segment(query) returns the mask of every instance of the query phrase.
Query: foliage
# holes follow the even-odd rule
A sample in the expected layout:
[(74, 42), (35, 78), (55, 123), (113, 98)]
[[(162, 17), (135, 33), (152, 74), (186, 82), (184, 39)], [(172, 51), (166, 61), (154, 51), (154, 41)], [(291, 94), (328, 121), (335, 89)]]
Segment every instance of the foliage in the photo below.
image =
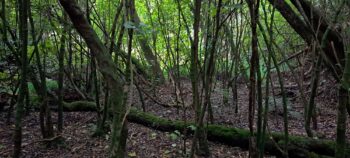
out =
[[(48, 79), (46, 79), (47, 90), (50, 91), (54, 91), (58, 89), (58, 84), (56, 80)], [(37, 94), (34, 87), (33, 83), (29, 82), (28, 84), (28, 88), (30, 95), (35, 95)]]
[[(231, 93), (228, 89), (238, 82), (240, 75), (250, 79), (252, 88), (255, 83), (267, 88), (266, 94), (262, 94), (262, 90), (251, 89), (253, 101), (255, 92), (266, 96), (269, 111), (294, 117), (301, 118), (301, 113), (294, 111), (290, 102), (275, 96), (269, 96), (269, 82), (265, 82), (268, 73), (277, 73), (280, 80), (281, 93), (284, 93), (281, 73), (288, 72), (299, 66), (303, 67), (309, 63), (308, 59), (313, 60), (313, 56), (326, 54), (324, 67), (330, 67), (337, 81), (349, 92), (350, 86), (350, 68), (349, 64), (350, 56), (346, 59), (340, 55), (337, 62), (328, 61), (327, 49), (319, 48), (320, 36), (328, 35), (324, 32), (333, 31), (331, 35), (324, 38), (335, 39), (326, 41), (332, 55), (349, 51), (349, 25), (349, 8), (344, 9), (340, 0), (336, 1), (277, 1), (290, 6), (291, 12), (295, 17), (292, 21), (300, 18), (301, 22), (297, 27), (293, 26), (284, 13), (269, 0), (261, 0), (257, 11), (260, 20), (257, 34), (258, 46), (258, 51), (252, 50), (252, 30), (249, 26), (252, 22), (247, 1), (233, 0), (222, 0), (224, 6), (220, 8), (217, 1), (198, 1), (202, 6), (202, 11), (196, 15), (194, 11), (197, 5), (190, 0), (148, 0), (144, 1), (134, 0), (136, 12), (132, 13), (129, 4), (120, 4), (131, 1), (117, 0), (95, 0), (77, 1), (82, 11), (79, 19), (69, 18), (57, 1), (51, 0), (44, 1), (38, 0), (32, 0), (28, 7), (30, 15), (28, 22), (28, 43), (21, 48), (22, 38), (20, 28), (21, 19), (19, 7), (20, 1), (14, 1), (2, 0), (6, 4), (1, 11), (0, 33), (2, 42), (0, 44), (0, 92), (10, 93), (22, 77), (20, 74), (22, 58), (28, 58), (28, 67), (24, 74), (28, 73), (29, 77), (22, 83), (28, 83), (29, 97), (31, 104), (37, 109), (42, 100), (35, 90), (33, 83), (42, 69), (48, 91), (53, 92), (58, 89), (57, 76), (59, 70), (58, 65), (58, 52), (64, 52), (63, 66), (65, 78), (65, 88), (73, 88), (86, 98), (93, 99), (95, 103), (82, 101), (70, 103), (64, 103), (64, 108), (67, 112), (82, 109), (89, 111), (103, 110), (95, 105), (101, 104), (100, 97), (108, 93), (120, 94), (111, 97), (121, 104), (125, 101), (120, 92), (124, 92), (124, 81), (129, 81), (128, 61), (131, 60), (138, 75), (134, 75), (136, 81), (142, 75), (155, 93), (157, 76), (152, 75), (153, 65), (160, 65), (159, 74), (170, 78), (170, 74), (181, 79), (190, 77), (190, 67), (195, 68), (197, 72), (192, 76), (192, 85), (200, 84), (200, 98), (210, 98), (211, 85), (217, 85), (211, 82), (211, 76), (215, 81), (214, 73), (223, 86), (223, 94), (227, 99)], [(183, 137), (181, 129), (186, 129), (192, 132), (201, 130), (196, 124), (160, 119), (152, 115), (142, 113), (132, 110), (130, 117), (143, 117), (148, 126), (164, 128), (171, 128), (170, 139), (174, 140)], [(248, 133), (244, 130), (229, 128), (210, 124), (207, 128), (209, 135), (220, 135), (223, 140), (233, 137), (240, 139), (248, 137)], [(73, 26), (71, 22), (82, 19), (86, 20), (86, 28), (95, 33), (92, 38), (89, 33), (76, 32), (77, 25)], [(308, 148), (310, 142), (318, 144), (311, 140), (305, 141), (298, 137), (291, 137), (291, 146), (293, 150), (295, 146)], [(259, 58), (257, 67), (261, 73), (261, 80), (255, 81), (255, 77), (260, 78), (257, 72), (249, 73), (251, 66), (250, 60), (254, 53)], [(105, 56), (96, 60), (95, 56), (101, 52), (91, 51), (91, 40), (96, 40)], [(198, 56), (191, 57), (193, 40), (198, 33), (199, 42)], [(313, 42), (317, 43), (314, 50), (297, 57), (289, 58), (297, 52), (311, 46)], [(288, 142), (282, 140), (282, 134), (274, 134), (277, 144), (281, 145)], [(199, 19), (199, 33), (194, 27), (195, 19)], [(332, 149), (330, 146), (335, 144), (324, 141), (320, 144)], [(304, 38), (302, 31), (309, 31), (310, 38)], [(137, 23), (132, 14), (137, 14), (141, 21)], [(304, 91), (302, 83), (306, 79), (302, 75), (301, 84), (300, 92)], [(123, 85), (110, 85), (120, 79)], [(304, 11), (299, 8), (296, 2), (303, 3)], [(272, 67), (268, 66), (272, 55), (274, 60)], [(308, 152), (308, 157), (317, 157), (313, 152)], [(21, 51), (27, 49), (27, 55), (21, 56)], [(302, 25), (306, 26), (306, 30), (297, 31)], [(129, 157), (137, 157), (136, 153), (128, 153)], [(213, 72), (207, 71), (207, 67), (214, 67)], [(320, 23), (314, 21), (318, 14)], [(24, 87), (14, 93), (24, 92)], [(158, 136), (154, 133), (150, 136), (154, 139)], [(154, 54), (154, 58), (150, 59), (148, 54)], [(310, 9), (305, 9), (305, 4), (310, 5)], [(104, 104), (108, 105), (108, 94)], [(340, 20), (334, 20), (338, 13)], [(125, 110), (125, 106), (115, 107)], [(200, 104), (209, 103), (201, 100)], [(296, 79), (298, 74), (292, 74)], [(104, 108), (106, 113), (110, 108)], [(344, 10), (336, 11), (339, 7)], [(288, 124), (286, 118), (283, 123)], [(340, 44), (333, 46), (334, 42)], [(313, 26), (316, 22), (318, 27)], [(123, 9), (118, 12), (119, 7)], [(128, 55), (130, 49), (130, 60)]]

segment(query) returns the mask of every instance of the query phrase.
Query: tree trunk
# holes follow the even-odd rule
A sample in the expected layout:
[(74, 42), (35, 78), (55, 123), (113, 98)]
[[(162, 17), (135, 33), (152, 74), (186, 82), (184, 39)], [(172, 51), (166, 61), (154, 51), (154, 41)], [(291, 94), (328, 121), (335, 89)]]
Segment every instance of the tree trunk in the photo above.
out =
[[(59, 89), (58, 94), (58, 131), (61, 132), (63, 131), (63, 97), (64, 93), (63, 89), (64, 75), (64, 59), (65, 45), (65, 41), (66, 39), (64, 31), (63, 32), (61, 39), (61, 44), (60, 49), (58, 53), (59, 63), (59, 70), (58, 85)], [(66, 28), (65, 26), (64, 28)]]
[[(44, 51), (44, 59), (42, 64), (41, 62), (38, 45), (39, 38), (34, 44), (34, 52), (36, 60), (37, 66), (39, 73), (40, 78), (40, 82), (41, 83), (37, 84), (38, 89), (37, 93), (39, 94), (41, 103), (40, 108), (40, 112), (39, 116), (40, 122), (41, 131), (43, 138), (50, 138), (54, 136), (53, 126), (52, 122), (51, 113), (49, 107), (48, 107), (46, 77), (46, 65), (45, 67), (46, 61), (46, 54)], [(36, 39), (34, 24), (34, 22), (30, 6), (29, 7), (29, 20), (31, 27), (31, 34), (33, 39)], [(35, 75), (33, 72), (32, 74), (35, 79)], [(29, 96), (29, 91), (28, 94)]]
[(346, 113), (346, 105), (349, 104), (349, 99), (348, 91), (341, 86), (339, 88), (339, 101), (338, 105), (337, 124), (337, 132), (336, 143), (337, 141), (336, 148), (336, 152), (335, 157), (338, 158), (345, 158), (349, 156), (348, 154), (347, 156), (346, 137), (346, 122), (347, 118)]
[(118, 153), (125, 153), (123, 148), (119, 148), (125, 144), (127, 133), (127, 127), (124, 123), (124, 119), (126, 114), (126, 108), (124, 104), (124, 93), (123, 84), (121, 79), (119, 75), (117, 65), (113, 61), (111, 56), (108, 52), (107, 48), (103, 44), (95, 32), (77, 3), (73, 0), (60, 0), (61, 5), (65, 10), (69, 16), (74, 26), (79, 33), (83, 38), (88, 46), (91, 50), (93, 56), (96, 58), (100, 71), (104, 77), (106, 82), (109, 86), (110, 96), (110, 100), (112, 107), (113, 111), (113, 120), (112, 134), (111, 139), (116, 141), (112, 141), (110, 148), (111, 153), (110, 154), (111, 157), (124, 157), (124, 155), (118, 155)]
[[(290, 157), (296, 158), (301, 157), (309, 157), (317, 155), (321, 156), (329, 156), (331, 157), (335, 155), (336, 146), (334, 141), (319, 139), (313, 139), (308, 137), (294, 136), (290, 136), (289, 141), (288, 152)], [(143, 125), (147, 127), (166, 132), (171, 132), (176, 130), (180, 131), (184, 131), (185, 128), (188, 135), (193, 134), (193, 129), (189, 127), (196, 125), (192, 122), (187, 122), (174, 120), (170, 120), (155, 116), (154, 114), (148, 113), (133, 109), (131, 109), (127, 117), (128, 121), (131, 122)], [(227, 145), (240, 147), (243, 149), (248, 149), (249, 145), (249, 141), (250, 135), (249, 130), (229, 127), (222, 125), (208, 125), (207, 129), (208, 139), (209, 140), (222, 143)], [(282, 156), (281, 149), (275, 145), (284, 146), (284, 133), (273, 132), (269, 135), (263, 137), (266, 142), (265, 149), (265, 153), (278, 156)], [(66, 103), (64, 104), (65, 110), (76, 111), (96, 111), (95, 102), (83, 101), (76, 101), (78, 102)], [(350, 156), (350, 144), (345, 144), (345, 156)]]
[[(305, 23), (286, 1), (280, 0), (268, 0), (282, 15), (294, 30), (309, 44), (311, 44), (314, 37), (317, 36), (318, 41), (321, 42), (324, 34), (329, 26), (328, 22), (318, 13), (317, 9), (311, 5), (311, 3), (304, 0), (296, 0), (292, 0), (292, 2), (299, 11), (305, 12), (305, 16), (307, 16), (308, 20), (313, 22), (313, 28), (311, 28), (305, 24)], [(326, 39), (327, 43), (324, 48), (322, 48), (327, 58), (323, 58), (333, 71), (335, 77), (339, 82), (342, 68), (345, 62), (345, 58), (344, 45), (339, 34), (334, 30), (330, 30)], [(319, 30), (319, 33), (316, 36), (313, 31), (314, 30)], [(332, 46), (332, 42), (334, 44), (335, 54)], [(300, 6), (298, 5), (297, 1), (299, 1)]]
[[(193, 36), (194, 36), (191, 47), (191, 66), (190, 68), (191, 80), (193, 96), (193, 100), (192, 103), (195, 110), (196, 129), (194, 134), (190, 157), (193, 157), (194, 155), (195, 154), (206, 157), (210, 155), (209, 149), (206, 138), (206, 135), (203, 123), (202, 114), (203, 116), (206, 109), (206, 108), (201, 106), (199, 92), (199, 83), (198, 78), (199, 74), (198, 72), (199, 60), (198, 56), (199, 46), (198, 47), (199, 39), (199, 35), (201, 11), (201, 0), (194, 0), (195, 7), (194, 11)], [(202, 110), (203, 107), (203, 112)]]
[(13, 157), (15, 158), (19, 158), (21, 153), (22, 131), (22, 117), (24, 109), (24, 105), (25, 95), (27, 87), (27, 55), (28, 33), (28, 22), (27, 24), (28, 16), (28, 7), (30, 2), (26, 0), (20, 0), (18, 1), (19, 13), (19, 25), (20, 47), (19, 52), (21, 55), (21, 76), (19, 92), (19, 96), (17, 102), (15, 120), (14, 141), (14, 146)]
[[(288, 155), (294, 158), (303, 157), (311, 157), (317, 155), (334, 156), (335, 152), (335, 144), (333, 141), (312, 139), (311, 138), (295, 136), (290, 136), (289, 140), (288, 149)], [(220, 125), (208, 125), (207, 130), (208, 138), (209, 140), (218, 142), (233, 146), (237, 146), (244, 149), (248, 149), (250, 135), (248, 130), (243, 129), (231, 128)], [(176, 121), (164, 119), (148, 113), (144, 113), (136, 110), (131, 110), (127, 118), (131, 122), (137, 123), (158, 130), (171, 132), (176, 130), (183, 131), (186, 127), (189, 134), (194, 132), (188, 127), (194, 124), (192, 123), (185, 123), (181, 121)], [(282, 156), (285, 154), (281, 152), (281, 149), (275, 145), (284, 146), (284, 134), (280, 133), (272, 133), (271, 136), (267, 136), (263, 137), (266, 141), (265, 150), (266, 153), (278, 156)], [(350, 145), (347, 143), (345, 150), (345, 155), (350, 157)]]
[[(256, 146), (259, 142), (259, 138), (261, 133), (260, 131), (261, 121), (261, 116), (262, 106), (261, 108), (262, 103), (260, 101), (261, 84), (257, 86), (257, 82), (256, 78), (258, 75), (258, 82), (261, 83), (261, 81), (259, 78), (259, 62), (258, 45), (257, 22), (258, 22), (259, 10), (258, 11), (260, 1), (247, 0), (247, 1), (249, 8), (251, 27), (252, 38), (251, 43), (251, 47), (252, 55), (250, 61), (250, 76), (249, 99), (249, 113), (248, 117), (249, 123), (249, 128), (251, 137), (249, 143), (249, 157), (254, 158), (258, 157), (258, 152)], [(257, 93), (257, 89), (258, 91), (258, 120), (257, 124), (258, 126), (257, 128), (258, 130), (256, 139), (254, 136), (254, 132), (253, 125), (255, 113), (255, 109)]]
[[(158, 80), (158, 83), (164, 83), (165, 79), (163, 75), (163, 71), (162, 71), (156, 55), (156, 54), (153, 53), (152, 49), (149, 45), (149, 41), (148, 41), (146, 36), (144, 36), (142, 32), (135, 31), (137, 32), (135, 33), (139, 35), (137, 39), (140, 46), (143, 51), (145, 57), (149, 64), (151, 65), (154, 76), (155, 74), (155, 79)], [(131, 5), (133, 6), (130, 6), (133, 11), (134, 14), (131, 16), (133, 16), (133, 20), (135, 24), (137, 27), (139, 26), (141, 22), (135, 7), (135, 5)]]
[(305, 128), (306, 132), (309, 137), (313, 137), (313, 134), (310, 125), (312, 116), (314, 118), (314, 122), (316, 121), (314, 116), (315, 114), (315, 98), (317, 94), (317, 91), (319, 79), (321, 68), (321, 64), (322, 58), (320, 54), (318, 54), (317, 61), (314, 62), (314, 68), (315, 68), (312, 79), (311, 88), (311, 92), (308, 105), (306, 109), (307, 112), (305, 120)]

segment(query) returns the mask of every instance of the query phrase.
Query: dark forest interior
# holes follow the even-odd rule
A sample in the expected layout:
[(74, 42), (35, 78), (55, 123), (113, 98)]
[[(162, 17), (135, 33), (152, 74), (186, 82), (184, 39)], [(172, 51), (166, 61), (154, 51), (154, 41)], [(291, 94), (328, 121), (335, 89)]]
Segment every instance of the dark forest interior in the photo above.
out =
[(265, 157), (314, 158), (329, 157), (350, 158), (350, 0), (45, 0), (0, 0), (0, 157), (109, 157), (113, 158), (136, 157), (142, 158), (155, 157), (165, 158), (186, 157), (194, 158), (221, 157), (238, 157), (261, 158)]

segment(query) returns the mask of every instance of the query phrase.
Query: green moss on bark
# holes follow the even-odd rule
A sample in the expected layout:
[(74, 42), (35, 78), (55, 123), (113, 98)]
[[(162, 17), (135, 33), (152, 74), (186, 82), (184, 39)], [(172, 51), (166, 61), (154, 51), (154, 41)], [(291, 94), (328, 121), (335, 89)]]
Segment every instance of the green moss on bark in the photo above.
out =
[[(336, 143), (334, 141), (318, 139), (314, 139), (306, 137), (296, 136), (290, 136), (288, 148), (290, 157), (330, 157), (334, 156)], [(187, 122), (186, 124), (182, 121), (174, 120), (170, 120), (156, 116), (154, 114), (142, 112), (135, 109), (131, 109), (127, 117), (129, 121), (143, 125), (157, 130), (164, 131), (173, 131), (177, 130), (182, 132), (185, 129), (187, 129), (187, 134), (193, 134), (193, 130), (194, 122)], [(209, 140), (233, 146), (241, 147), (243, 149), (248, 149), (249, 145), (249, 137), (250, 135), (248, 130), (229, 127), (222, 125), (207, 125), (208, 138)], [(282, 155), (281, 151), (275, 145), (281, 146), (284, 144), (283, 140), (284, 137), (282, 133), (274, 132), (270, 136), (266, 136), (265, 139), (266, 141), (265, 152), (269, 154), (280, 156)], [(66, 109), (73, 111), (87, 111), (95, 109), (94, 106), (94, 102), (78, 101), (73, 103), (65, 104), (65, 108), (68, 105), (72, 106)], [(344, 154), (348, 157), (350, 156), (350, 147), (348, 143)]]

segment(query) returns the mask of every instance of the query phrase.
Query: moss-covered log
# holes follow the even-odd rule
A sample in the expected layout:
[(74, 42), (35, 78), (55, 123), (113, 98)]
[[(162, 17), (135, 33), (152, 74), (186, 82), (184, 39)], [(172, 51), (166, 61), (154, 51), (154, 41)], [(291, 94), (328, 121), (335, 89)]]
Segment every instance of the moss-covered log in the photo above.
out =
[[(334, 156), (335, 142), (327, 140), (323, 140), (313, 139), (305, 137), (295, 136), (290, 137), (289, 153), (290, 157), (320, 157), (322, 154), (324, 157), (329, 156)], [(249, 141), (249, 130), (227, 127), (220, 125), (208, 125), (208, 138), (209, 140), (218, 142), (233, 146), (237, 146), (244, 149), (248, 149)], [(128, 121), (136, 123), (155, 129), (163, 131), (175, 131), (173, 130), (183, 131), (186, 127), (191, 133), (191, 128), (188, 127), (194, 124), (190, 123), (186, 124), (182, 121), (172, 121), (167, 119), (161, 118), (151, 114), (142, 112), (135, 110), (131, 110), (128, 116)], [(271, 137), (266, 137), (266, 151), (267, 153), (279, 156), (282, 154), (277, 146), (283, 145), (283, 134), (279, 133), (272, 133)], [(350, 147), (348, 144), (347, 152), (346, 150), (347, 156), (350, 156)]]
[[(289, 156), (294, 158), (295, 157), (333, 157), (335, 152), (335, 142), (330, 140), (312, 139), (307, 137), (295, 136), (289, 136)], [(128, 115), (127, 119), (131, 122), (143, 125), (147, 127), (162, 131), (169, 131), (169, 132), (177, 130), (181, 132), (186, 128), (188, 133), (193, 133), (192, 127), (190, 128), (193, 123), (188, 123), (186, 124), (182, 121), (176, 121), (170, 120), (156, 116), (152, 114), (143, 112), (133, 109), (132, 109)], [(222, 125), (208, 125), (208, 139), (211, 141), (219, 142), (227, 145), (239, 147), (243, 149), (248, 149), (249, 141), (249, 132), (248, 130), (229, 127)], [(265, 151), (269, 154), (280, 156), (282, 155), (280, 148), (283, 144), (283, 134), (281, 133), (273, 132), (270, 137), (266, 137)], [(79, 102), (68, 103), (64, 104), (66, 110), (73, 111), (91, 111), (95, 110), (93, 102), (77, 101)], [(348, 143), (346, 150), (346, 157), (350, 157), (350, 146)]]
[(69, 103), (65, 102), (63, 104), (63, 110), (66, 111), (96, 111), (96, 104), (95, 102), (83, 101), (77, 101)]

